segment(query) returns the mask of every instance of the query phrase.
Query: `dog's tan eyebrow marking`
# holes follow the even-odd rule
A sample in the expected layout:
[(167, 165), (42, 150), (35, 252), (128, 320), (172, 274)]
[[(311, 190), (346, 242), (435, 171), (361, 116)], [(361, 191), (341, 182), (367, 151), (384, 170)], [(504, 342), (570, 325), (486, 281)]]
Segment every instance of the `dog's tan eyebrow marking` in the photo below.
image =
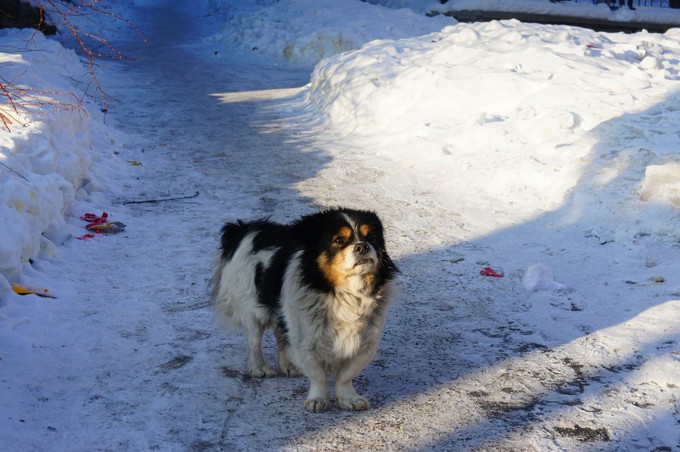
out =
[(363, 224), (359, 226), (359, 231), (362, 237), (366, 237), (371, 233), (373, 229), (371, 225), (365, 224)]
[(347, 226), (344, 226), (340, 228), (338, 232), (334, 237), (341, 237), (345, 239), (349, 239), (353, 232), (351, 228)]

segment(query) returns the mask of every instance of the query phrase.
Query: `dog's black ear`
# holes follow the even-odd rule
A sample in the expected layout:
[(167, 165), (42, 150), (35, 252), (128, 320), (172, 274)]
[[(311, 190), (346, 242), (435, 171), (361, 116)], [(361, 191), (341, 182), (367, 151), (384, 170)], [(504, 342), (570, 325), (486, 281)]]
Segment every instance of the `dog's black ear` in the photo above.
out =
[(322, 212), (304, 216), (292, 223), (290, 227), (290, 238), (296, 243), (302, 245), (310, 243), (310, 240), (315, 240), (323, 226), (322, 221)]
[(400, 273), (400, 271), (396, 264), (392, 261), (391, 257), (387, 253), (387, 251), (383, 248), (380, 253), (381, 267), (381, 273), (388, 279), (394, 277), (396, 273)]

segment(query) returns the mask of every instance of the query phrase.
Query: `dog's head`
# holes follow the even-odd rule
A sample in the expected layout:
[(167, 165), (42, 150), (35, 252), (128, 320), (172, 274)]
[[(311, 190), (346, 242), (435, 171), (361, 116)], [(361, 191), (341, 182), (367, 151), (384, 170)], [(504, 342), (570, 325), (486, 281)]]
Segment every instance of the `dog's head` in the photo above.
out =
[(316, 288), (327, 291), (333, 289), (343, 291), (351, 291), (371, 294), (376, 292), (389, 280), (393, 279), (398, 270), (386, 251), (382, 223), (374, 212), (339, 208), (321, 212), (303, 217), (292, 226), (294, 240), (301, 245), (303, 250), (302, 256), (303, 276), (308, 279), (306, 283)]

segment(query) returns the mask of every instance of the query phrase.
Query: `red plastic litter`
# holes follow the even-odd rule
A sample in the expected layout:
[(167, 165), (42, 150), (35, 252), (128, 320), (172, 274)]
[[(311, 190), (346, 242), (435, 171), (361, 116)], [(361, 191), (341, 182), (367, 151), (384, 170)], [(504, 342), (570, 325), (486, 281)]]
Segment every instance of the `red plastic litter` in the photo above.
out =
[(83, 220), (93, 225), (100, 224), (107, 222), (108, 218), (108, 214), (107, 212), (103, 212), (101, 216), (91, 213), (87, 213), (80, 217)]
[(101, 216), (91, 213), (87, 213), (81, 216), (80, 218), (88, 223), (85, 228), (95, 234), (86, 234), (76, 238), (80, 240), (85, 240), (94, 238), (96, 234), (114, 233), (124, 231), (126, 225), (120, 222), (109, 222), (108, 219), (109, 216), (107, 212), (103, 212)]
[(499, 273), (494, 270), (490, 267), (486, 267), (480, 271), (480, 274), (484, 276), (494, 277), (497, 278), (504, 277), (504, 273)]

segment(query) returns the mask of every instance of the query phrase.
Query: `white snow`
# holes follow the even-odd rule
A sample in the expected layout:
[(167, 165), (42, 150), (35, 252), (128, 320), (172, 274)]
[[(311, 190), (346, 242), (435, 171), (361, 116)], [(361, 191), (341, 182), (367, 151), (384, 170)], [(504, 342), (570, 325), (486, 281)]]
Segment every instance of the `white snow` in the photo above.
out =
[(526, 270), (522, 279), (522, 283), (525, 289), (529, 291), (548, 290), (565, 290), (568, 288), (563, 284), (555, 281), (553, 274), (544, 264), (531, 264)]
[[(0, 436), (3, 450), (370, 450), (535, 449), (671, 450), (680, 447), (680, 258), (680, 28), (664, 33), (601, 33), (575, 27), (528, 24), (514, 20), (467, 24), (423, 14), (441, 6), (438, 1), (381, 0), (393, 9), (358, 1), (259, 0), (250, 2), (140, 0), (113, 4), (114, 11), (138, 24), (150, 41), (145, 43), (125, 25), (96, 28), (137, 59), (100, 63), (97, 69), (112, 102), (106, 117), (88, 99), (76, 110), (39, 106), (15, 113), (2, 97), (1, 111), (16, 120), (0, 137)], [(313, 415), (303, 412), (304, 379), (242, 379), (246, 341), (213, 325), (206, 289), (220, 226), (226, 220), (270, 217), (282, 222), (333, 204), (375, 209), (386, 223), (389, 251), (401, 269), (401, 294), (390, 313), (379, 354), (356, 381), (373, 405), (367, 412)], [(71, 102), (80, 98), (88, 83), (87, 69), (72, 50), (30, 31), (4, 30), (0, 32), (1, 82), (35, 89), (43, 97)], [(652, 6), (617, 12), (585, 2), (487, 1), (475, 7), (562, 10), (587, 16), (626, 14), (626, 20), (674, 19), (677, 11)], [(79, 215), (104, 211), (128, 225), (126, 232), (76, 241), (86, 231)], [(57, 299), (15, 295), (12, 283), (50, 289)], [(497, 279), (479, 274), (487, 265), (506, 276)], [(266, 356), (273, 358), (273, 339), (267, 339)], [(444, 7), (463, 7), (467, 2), (450, 0)]]
[(281, 58), (294, 63), (312, 64), (325, 57), (341, 52), (354, 49), (369, 41), (384, 38), (402, 38), (437, 31), (448, 24), (455, 23), (453, 19), (443, 17), (429, 18), (405, 8), (399, 9), (376, 8), (367, 3), (354, 0), (336, 0), (331, 7), (328, 3), (314, 0), (284, 0), (276, 2), (264, 1), (246, 2), (250, 5), (233, 5), (228, 2), (212, 1), (214, 7), (225, 20), (222, 31), (212, 36), (210, 41), (232, 42), (255, 53)]

